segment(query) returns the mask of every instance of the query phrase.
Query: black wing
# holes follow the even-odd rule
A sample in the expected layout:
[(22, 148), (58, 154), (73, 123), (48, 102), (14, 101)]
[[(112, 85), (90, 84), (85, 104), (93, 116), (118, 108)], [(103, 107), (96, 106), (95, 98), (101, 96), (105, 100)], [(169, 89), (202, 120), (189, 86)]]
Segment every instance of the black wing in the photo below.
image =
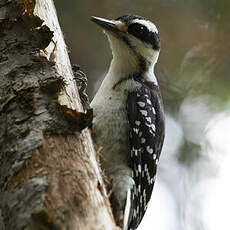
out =
[(133, 172), (133, 177), (135, 184), (131, 192), (131, 199), (132, 209), (129, 216), (129, 229), (136, 229), (142, 219), (145, 212), (152, 193), (156, 172), (158, 162), (164, 138), (164, 118), (160, 92), (158, 87), (154, 85), (144, 85), (134, 91), (129, 93), (127, 101), (127, 109), (129, 124), (130, 161), (130, 166)]

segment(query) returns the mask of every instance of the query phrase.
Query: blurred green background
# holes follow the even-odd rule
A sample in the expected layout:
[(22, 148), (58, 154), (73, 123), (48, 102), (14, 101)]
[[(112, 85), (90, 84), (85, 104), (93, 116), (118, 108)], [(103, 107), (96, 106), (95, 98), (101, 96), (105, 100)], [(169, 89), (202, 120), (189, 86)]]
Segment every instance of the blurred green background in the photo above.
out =
[(230, 60), (230, 0), (224, 0), (125, 0), (121, 1), (103, 0), (94, 1), (84, 0), (54, 0), (58, 15), (68, 48), (72, 64), (78, 64), (88, 77), (88, 92), (91, 99), (102, 81), (108, 69), (112, 56), (106, 36), (102, 33), (101, 29), (89, 20), (90, 16), (98, 16), (113, 19), (126, 14), (136, 14), (146, 17), (156, 24), (160, 33), (161, 45), (161, 51), (156, 70), (164, 101), (166, 113), (166, 139), (160, 163), (157, 183), (155, 187), (150, 207), (140, 229), (181, 230), (207, 230), (230, 229), (230, 221), (226, 213), (230, 214), (230, 185), (228, 165), (230, 165), (230, 149), (227, 144), (230, 140), (230, 111), (229, 107), (230, 91), (230, 78), (229, 74)]

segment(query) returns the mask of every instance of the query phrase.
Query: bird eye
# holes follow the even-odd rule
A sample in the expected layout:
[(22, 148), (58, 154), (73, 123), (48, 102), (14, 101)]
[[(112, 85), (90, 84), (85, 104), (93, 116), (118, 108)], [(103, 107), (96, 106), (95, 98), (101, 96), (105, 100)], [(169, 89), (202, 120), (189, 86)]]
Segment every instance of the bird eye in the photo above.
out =
[(147, 27), (139, 23), (133, 23), (128, 26), (128, 33), (132, 35), (143, 42), (144, 42), (151, 45), (154, 50), (159, 50), (160, 48), (160, 42), (159, 37), (157, 33), (153, 31), (149, 31)]
[(137, 37), (139, 37), (141, 35), (146, 33), (147, 32), (147, 28), (144, 26), (137, 23), (135, 23), (130, 25), (129, 25), (128, 29), (128, 33), (129, 33)]
[(140, 25), (139, 30), (141, 33), (144, 31), (144, 27), (142, 26), (141, 27)]

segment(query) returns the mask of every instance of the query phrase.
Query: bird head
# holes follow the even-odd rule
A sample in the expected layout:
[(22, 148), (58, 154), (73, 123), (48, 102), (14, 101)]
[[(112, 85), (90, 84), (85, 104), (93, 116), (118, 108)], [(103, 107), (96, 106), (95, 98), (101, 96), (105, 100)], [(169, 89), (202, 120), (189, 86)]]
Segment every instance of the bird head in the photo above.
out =
[(157, 61), (159, 55), (160, 47), (160, 41), (157, 28), (152, 22), (145, 18), (140, 16), (132, 15), (126, 15), (118, 18), (114, 20), (108, 20), (103, 18), (95, 17), (91, 17), (91, 20), (97, 24), (102, 27), (109, 39), (110, 43), (112, 49), (113, 57), (117, 62), (122, 63), (133, 65), (133, 68), (139, 68), (135, 71), (147, 71), (148, 67), (154, 66)]

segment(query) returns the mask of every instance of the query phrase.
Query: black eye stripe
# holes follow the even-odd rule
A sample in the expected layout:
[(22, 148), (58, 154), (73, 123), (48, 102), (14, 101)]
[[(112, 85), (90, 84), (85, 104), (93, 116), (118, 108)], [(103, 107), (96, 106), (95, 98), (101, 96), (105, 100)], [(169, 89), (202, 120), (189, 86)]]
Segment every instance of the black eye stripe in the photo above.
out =
[(160, 49), (160, 40), (158, 34), (155, 32), (149, 31), (146, 26), (143, 25), (138, 23), (133, 23), (128, 26), (128, 33), (134, 36), (142, 41), (151, 45), (153, 49), (158, 50)]
[(147, 35), (148, 31), (148, 29), (143, 25), (136, 23), (132, 23), (134, 24), (130, 24), (128, 27), (128, 33), (129, 33), (137, 37), (138, 37), (142, 34), (143, 34)]

